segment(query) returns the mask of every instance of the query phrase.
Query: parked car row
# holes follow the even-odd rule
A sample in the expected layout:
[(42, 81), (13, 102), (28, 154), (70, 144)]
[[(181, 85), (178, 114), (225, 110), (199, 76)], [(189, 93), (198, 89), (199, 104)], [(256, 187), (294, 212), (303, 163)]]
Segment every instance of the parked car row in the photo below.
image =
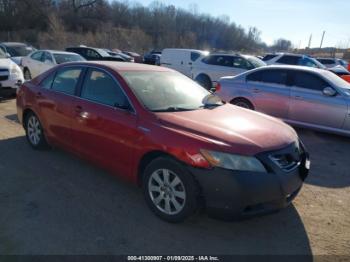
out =
[[(61, 147), (103, 167), (142, 187), (147, 204), (156, 215), (169, 222), (180, 222), (192, 215), (202, 206), (210, 212), (231, 217), (243, 217), (270, 212), (286, 207), (299, 193), (310, 168), (310, 162), (307, 150), (292, 127), (280, 120), (291, 124), (350, 136), (350, 85), (331, 71), (319, 68), (318, 61), (306, 56), (296, 56), (297, 65), (268, 65), (260, 59), (250, 55), (211, 53), (192, 49), (164, 49), (160, 55), (153, 51), (149, 57), (156, 56), (161, 67), (131, 63), (114, 63), (123, 57), (114, 51), (81, 46), (74, 48), (67, 48), (65, 52), (39, 50), (22, 59), (22, 63), (30, 71), (30, 63), (40, 63), (43, 69), (34, 73), (37, 77), (24, 83), (17, 91), (17, 108), (18, 118), (25, 130), (28, 143), (35, 149), (43, 149), (49, 146)], [(284, 55), (279, 55), (270, 63), (280, 63)], [(216, 85), (215, 94), (208, 91)], [(204, 81), (203, 75), (209, 78)]]

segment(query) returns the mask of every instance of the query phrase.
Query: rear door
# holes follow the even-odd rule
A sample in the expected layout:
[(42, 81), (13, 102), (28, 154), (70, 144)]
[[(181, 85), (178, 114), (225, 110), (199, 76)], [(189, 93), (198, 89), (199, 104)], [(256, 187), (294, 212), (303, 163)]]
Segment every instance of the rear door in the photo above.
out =
[(250, 74), (246, 77), (247, 84), (252, 93), (254, 103), (257, 110), (276, 117), (283, 118), (287, 118), (290, 104), (290, 98), (291, 90), (289, 85), (290, 81), (289, 70), (273, 69), (265, 69), (254, 72)]
[(347, 103), (344, 97), (339, 94), (333, 97), (327, 96), (323, 94), (323, 89), (332, 86), (318, 75), (314, 73), (301, 71), (293, 71), (293, 85), (291, 88), (291, 104), (289, 112), (289, 119), (295, 121), (313, 125), (317, 125), (330, 128), (342, 128), (344, 123), (348, 107)]
[(74, 146), (83, 156), (96, 162), (103, 166), (116, 170), (121, 174), (126, 174), (131, 165), (131, 156), (133, 147), (137, 142), (137, 134), (139, 134), (136, 128), (137, 119), (136, 114), (119, 83), (109, 72), (91, 67), (87, 72), (81, 88), (80, 97), (75, 99), (73, 103), (74, 111), (74, 117), (72, 129)]
[(82, 75), (83, 69), (80, 67), (63, 67), (55, 73), (51, 74), (41, 82), (41, 89), (36, 93), (38, 103), (40, 110), (40, 115), (44, 121), (46, 135), (55, 143), (67, 148), (71, 150), (72, 146), (71, 132), (73, 113), (73, 106), (72, 108), (73, 99), (76, 93), (76, 89)]
[(31, 74), (32, 79), (33, 78), (37, 76), (41, 73), (41, 67), (43, 59), (43, 53), (45, 52), (39, 51), (38, 51), (34, 53), (30, 56), (30, 59), (27, 59), (27, 66)]

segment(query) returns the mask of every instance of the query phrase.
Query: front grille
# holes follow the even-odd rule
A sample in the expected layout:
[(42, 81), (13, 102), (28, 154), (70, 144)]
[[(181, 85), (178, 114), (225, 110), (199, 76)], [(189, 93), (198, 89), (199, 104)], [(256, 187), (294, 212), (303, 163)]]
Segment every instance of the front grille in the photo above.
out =
[(301, 150), (299, 146), (299, 144), (295, 143), (289, 147), (288, 146), (288, 150), (285, 150), (281, 152), (273, 153), (269, 154), (269, 159), (275, 163), (278, 167), (287, 172), (289, 172), (293, 170), (299, 166), (301, 162)]

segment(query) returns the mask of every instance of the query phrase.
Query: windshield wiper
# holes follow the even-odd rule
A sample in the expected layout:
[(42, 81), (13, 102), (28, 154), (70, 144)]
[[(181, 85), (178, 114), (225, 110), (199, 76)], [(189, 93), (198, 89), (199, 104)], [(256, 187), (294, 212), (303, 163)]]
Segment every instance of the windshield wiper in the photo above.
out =
[(177, 107), (172, 106), (170, 107), (158, 109), (151, 110), (154, 112), (172, 112), (183, 111), (187, 111), (196, 110), (193, 108), (191, 108)]

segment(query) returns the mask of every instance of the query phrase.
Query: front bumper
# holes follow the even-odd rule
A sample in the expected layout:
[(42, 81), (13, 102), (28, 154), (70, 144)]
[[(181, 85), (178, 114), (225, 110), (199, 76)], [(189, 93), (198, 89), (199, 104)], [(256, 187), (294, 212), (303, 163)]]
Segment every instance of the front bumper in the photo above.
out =
[(257, 156), (263, 164), (267, 167), (268, 173), (258, 173), (243, 171), (236, 171), (219, 168), (214, 168), (209, 170), (190, 167), (190, 170), (200, 184), (208, 211), (217, 215), (235, 218), (245, 217), (272, 212), (288, 206), (297, 195), (301, 188), (304, 180), (307, 176), (309, 171), (309, 156), (303, 147), (303, 152), (300, 153), (300, 164), (290, 171), (286, 172), (281, 169), (276, 167), (268, 158), (269, 152), (264, 153)]
[(19, 85), (20, 86), (24, 81), (25, 80), (21, 78), (18, 78), (14, 79), (10, 79), (2, 81), (0, 81), (0, 90), (5, 89), (17, 89)]

